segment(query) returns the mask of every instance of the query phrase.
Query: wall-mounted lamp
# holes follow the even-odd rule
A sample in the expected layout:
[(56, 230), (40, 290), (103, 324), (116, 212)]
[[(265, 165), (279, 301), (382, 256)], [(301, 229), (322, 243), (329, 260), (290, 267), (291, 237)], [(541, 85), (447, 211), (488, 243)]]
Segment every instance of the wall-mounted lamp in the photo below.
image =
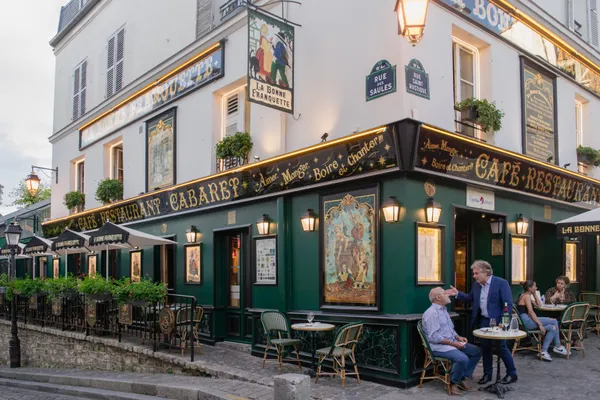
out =
[(440, 204), (434, 201), (434, 197), (430, 197), (426, 203), (425, 208), (425, 212), (426, 222), (431, 223), (438, 223), (441, 213), (442, 209)]
[(55, 182), (58, 183), (58, 167), (54, 169), (50, 168), (40, 167), (32, 165), (31, 167), (32, 169), (31, 173), (28, 176), (25, 181), (26, 187), (28, 191), (32, 196), (36, 196), (39, 190), (40, 183), (41, 181), (38, 175), (34, 173), (34, 169), (49, 170), (55, 172), (55, 178), (56, 178)]
[(269, 227), (270, 223), (267, 214), (263, 214), (262, 217), (259, 218), (256, 223), (259, 235), (268, 235), (269, 233)]
[(382, 209), (384, 216), (385, 222), (390, 223), (394, 223), (399, 221), (400, 204), (397, 200), (396, 197), (392, 196), (382, 204)]
[(519, 235), (523, 235), (527, 234), (529, 222), (529, 220), (521, 214), (519, 214), (519, 216), (516, 221), (516, 233)]
[(197, 242), (199, 236), (199, 232), (195, 226), (193, 225), (191, 225), (189, 229), (186, 232), (186, 238), (188, 243), (193, 243)]
[(499, 235), (503, 233), (503, 220), (501, 219), (496, 219), (492, 218), (491, 220), (490, 218), (490, 225), (492, 234), (497, 235)]
[(321, 137), (323, 143), (324, 142), (327, 140), (327, 139), (329, 135), (326, 131)]
[(396, 0), (395, 11), (398, 15), (398, 34), (403, 36), (414, 46), (421, 40), (425, 26), (429, 0)]
[(310, 232), (315, 231), (316, 214), (314, 213), (313, 209), (308, 209), (306, 213), (301, 217), (302, 228), (304, 232)]

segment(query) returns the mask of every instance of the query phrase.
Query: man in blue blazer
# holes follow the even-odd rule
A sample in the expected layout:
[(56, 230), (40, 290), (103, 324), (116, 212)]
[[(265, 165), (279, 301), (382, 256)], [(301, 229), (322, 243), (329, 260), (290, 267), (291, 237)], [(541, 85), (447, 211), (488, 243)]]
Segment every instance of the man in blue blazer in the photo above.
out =
[[(487, 261), (477, 260), (471, 266), (475, 282), (470, 293), (462, 293), (452, 286), (445, 292), (450, 296), (456, 296), (456, 299), (472, 303), (472, 321), (473, 325), (479, 324), (482, 328), (489, 327), (490, 319), (494, 318), (500, 324), (506, 302), (510, 314), (512, 310), (512, 294), (508, 282), (501, 278), (493, 276), (493, 269)], [(508, 373), (500, 382), (504, 384), (509, 384), (517, 381), (517, 375), (514, 361), (504, 339), (500, 343), (500, 356)], [(493, 372), (492, 349), (492, 344), (490, 340), (483, 340), (482, 347), (484, 374), (478, 384), (484, 384), (491, 381)]]

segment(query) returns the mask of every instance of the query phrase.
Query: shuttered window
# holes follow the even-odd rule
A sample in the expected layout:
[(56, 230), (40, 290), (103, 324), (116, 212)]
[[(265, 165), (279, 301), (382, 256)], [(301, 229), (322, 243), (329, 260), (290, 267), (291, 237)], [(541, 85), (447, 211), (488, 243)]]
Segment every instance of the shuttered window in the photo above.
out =
[(599, 46), (598, 18), (597, 0), (590, 0), (590, 41), (593, 46)]
[(106, 91), (106, 98), (110, 97), (122, 89), (123, 85), (124, 55), (124, 40), (125, 30), (123, 28), (108, 40), (107, 51), (107, 68)]
[(574, 31), (575, 29), (574, 19), (574, 15), (573, 0), (567, 0), (566, 4), (567, 6), (567, 25), (570, 30)]
[(86, 100), (87, 78), (87, 61), (83, 61), (79, 66), (75, 68), (73, 75), (73, 108), (72, 119), (76, 120), (85, 114), (86, 108)]

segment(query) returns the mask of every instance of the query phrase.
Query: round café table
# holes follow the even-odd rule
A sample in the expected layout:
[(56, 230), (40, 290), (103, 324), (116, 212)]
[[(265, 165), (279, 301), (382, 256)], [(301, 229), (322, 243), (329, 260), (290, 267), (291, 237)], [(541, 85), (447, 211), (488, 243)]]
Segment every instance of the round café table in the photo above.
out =
[(494, 340), (496, 341), (497, 355), (497, 375), (496, 382), (480, 389), (491, 393), (495, 393), (499, 398), (504, 398), (504, 393), (513, 389), (500, 383), (501, 378), (500, 377), (500, 340), (514, 340), (523, 338), (527, 336), (526, 332), (518, 330), (517, 332), (511, 331), (495, 330), (491, 328), (481, 328), (473, 331), (473, 335), (483, 339)]
[(306, 331), (310, 333), (311, 341), (311, 350), (312, 354), (311, 363), (311, 369), (305, 373), (312, 377), (316, 377), (315, 355), (316, 351), (315, 344), (315, 336), (317, 332), (323, 332), (332, 330), (336, 327), (331, 324), (316, 322), (311, 323), (302, 323), (292, 324), (291, 328), (298, 331)]
[(567, 305), (561, 305), (543, 304), (542, 307), (535, 307), (534, 309), (538, 314), (539, 315), (546, 317), (555, 318), (560, 317), (560, 313), (562, 313), (567, 307)]

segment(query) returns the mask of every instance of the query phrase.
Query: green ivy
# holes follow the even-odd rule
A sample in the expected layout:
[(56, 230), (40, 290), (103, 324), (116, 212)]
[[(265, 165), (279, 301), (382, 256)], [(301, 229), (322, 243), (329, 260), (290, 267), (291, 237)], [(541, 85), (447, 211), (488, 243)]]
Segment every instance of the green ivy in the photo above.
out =
[(600, 166), (600, 151), (594, 149), (590, 147), (580, 145), (577, 148), (577, 153), (578, 157), (588, 159), (583, 162), (590, 163), (597, 167)]
[(79, 207), (80, 207), (84, 206), (85, 202), (85, 196), (83, 193), (76, 191), (73, 191), (66, 193), (64, 197), (64, 204), (71, 212)]
[(104, 204), (110, 203), (116, 201), (123, 200), (123, 182), (118, 179), (103, 179), (98, 185), (95, 196), (96, 200)]
[(216, 148), (216, 158), (223, 159), (229, 157), (235, 157), (246, 158), (250, 152), (253, 146), (252, 140), (248, 132), (237, 132), (235, 135), (227, 136), (217, 143)]
[(476, 122), (481, 126), (483, 130), (487, 132), (491, 129), (498, 132), (501, 128), (501, 122), (505, 113), (497, 108), (495, 102), (489, 102), (485, 99), (482, 100), (473, 98), (469, 98), (456, 104), (456, 109), (461, 110), (472, 107), (475, 109), (478, 115)]

